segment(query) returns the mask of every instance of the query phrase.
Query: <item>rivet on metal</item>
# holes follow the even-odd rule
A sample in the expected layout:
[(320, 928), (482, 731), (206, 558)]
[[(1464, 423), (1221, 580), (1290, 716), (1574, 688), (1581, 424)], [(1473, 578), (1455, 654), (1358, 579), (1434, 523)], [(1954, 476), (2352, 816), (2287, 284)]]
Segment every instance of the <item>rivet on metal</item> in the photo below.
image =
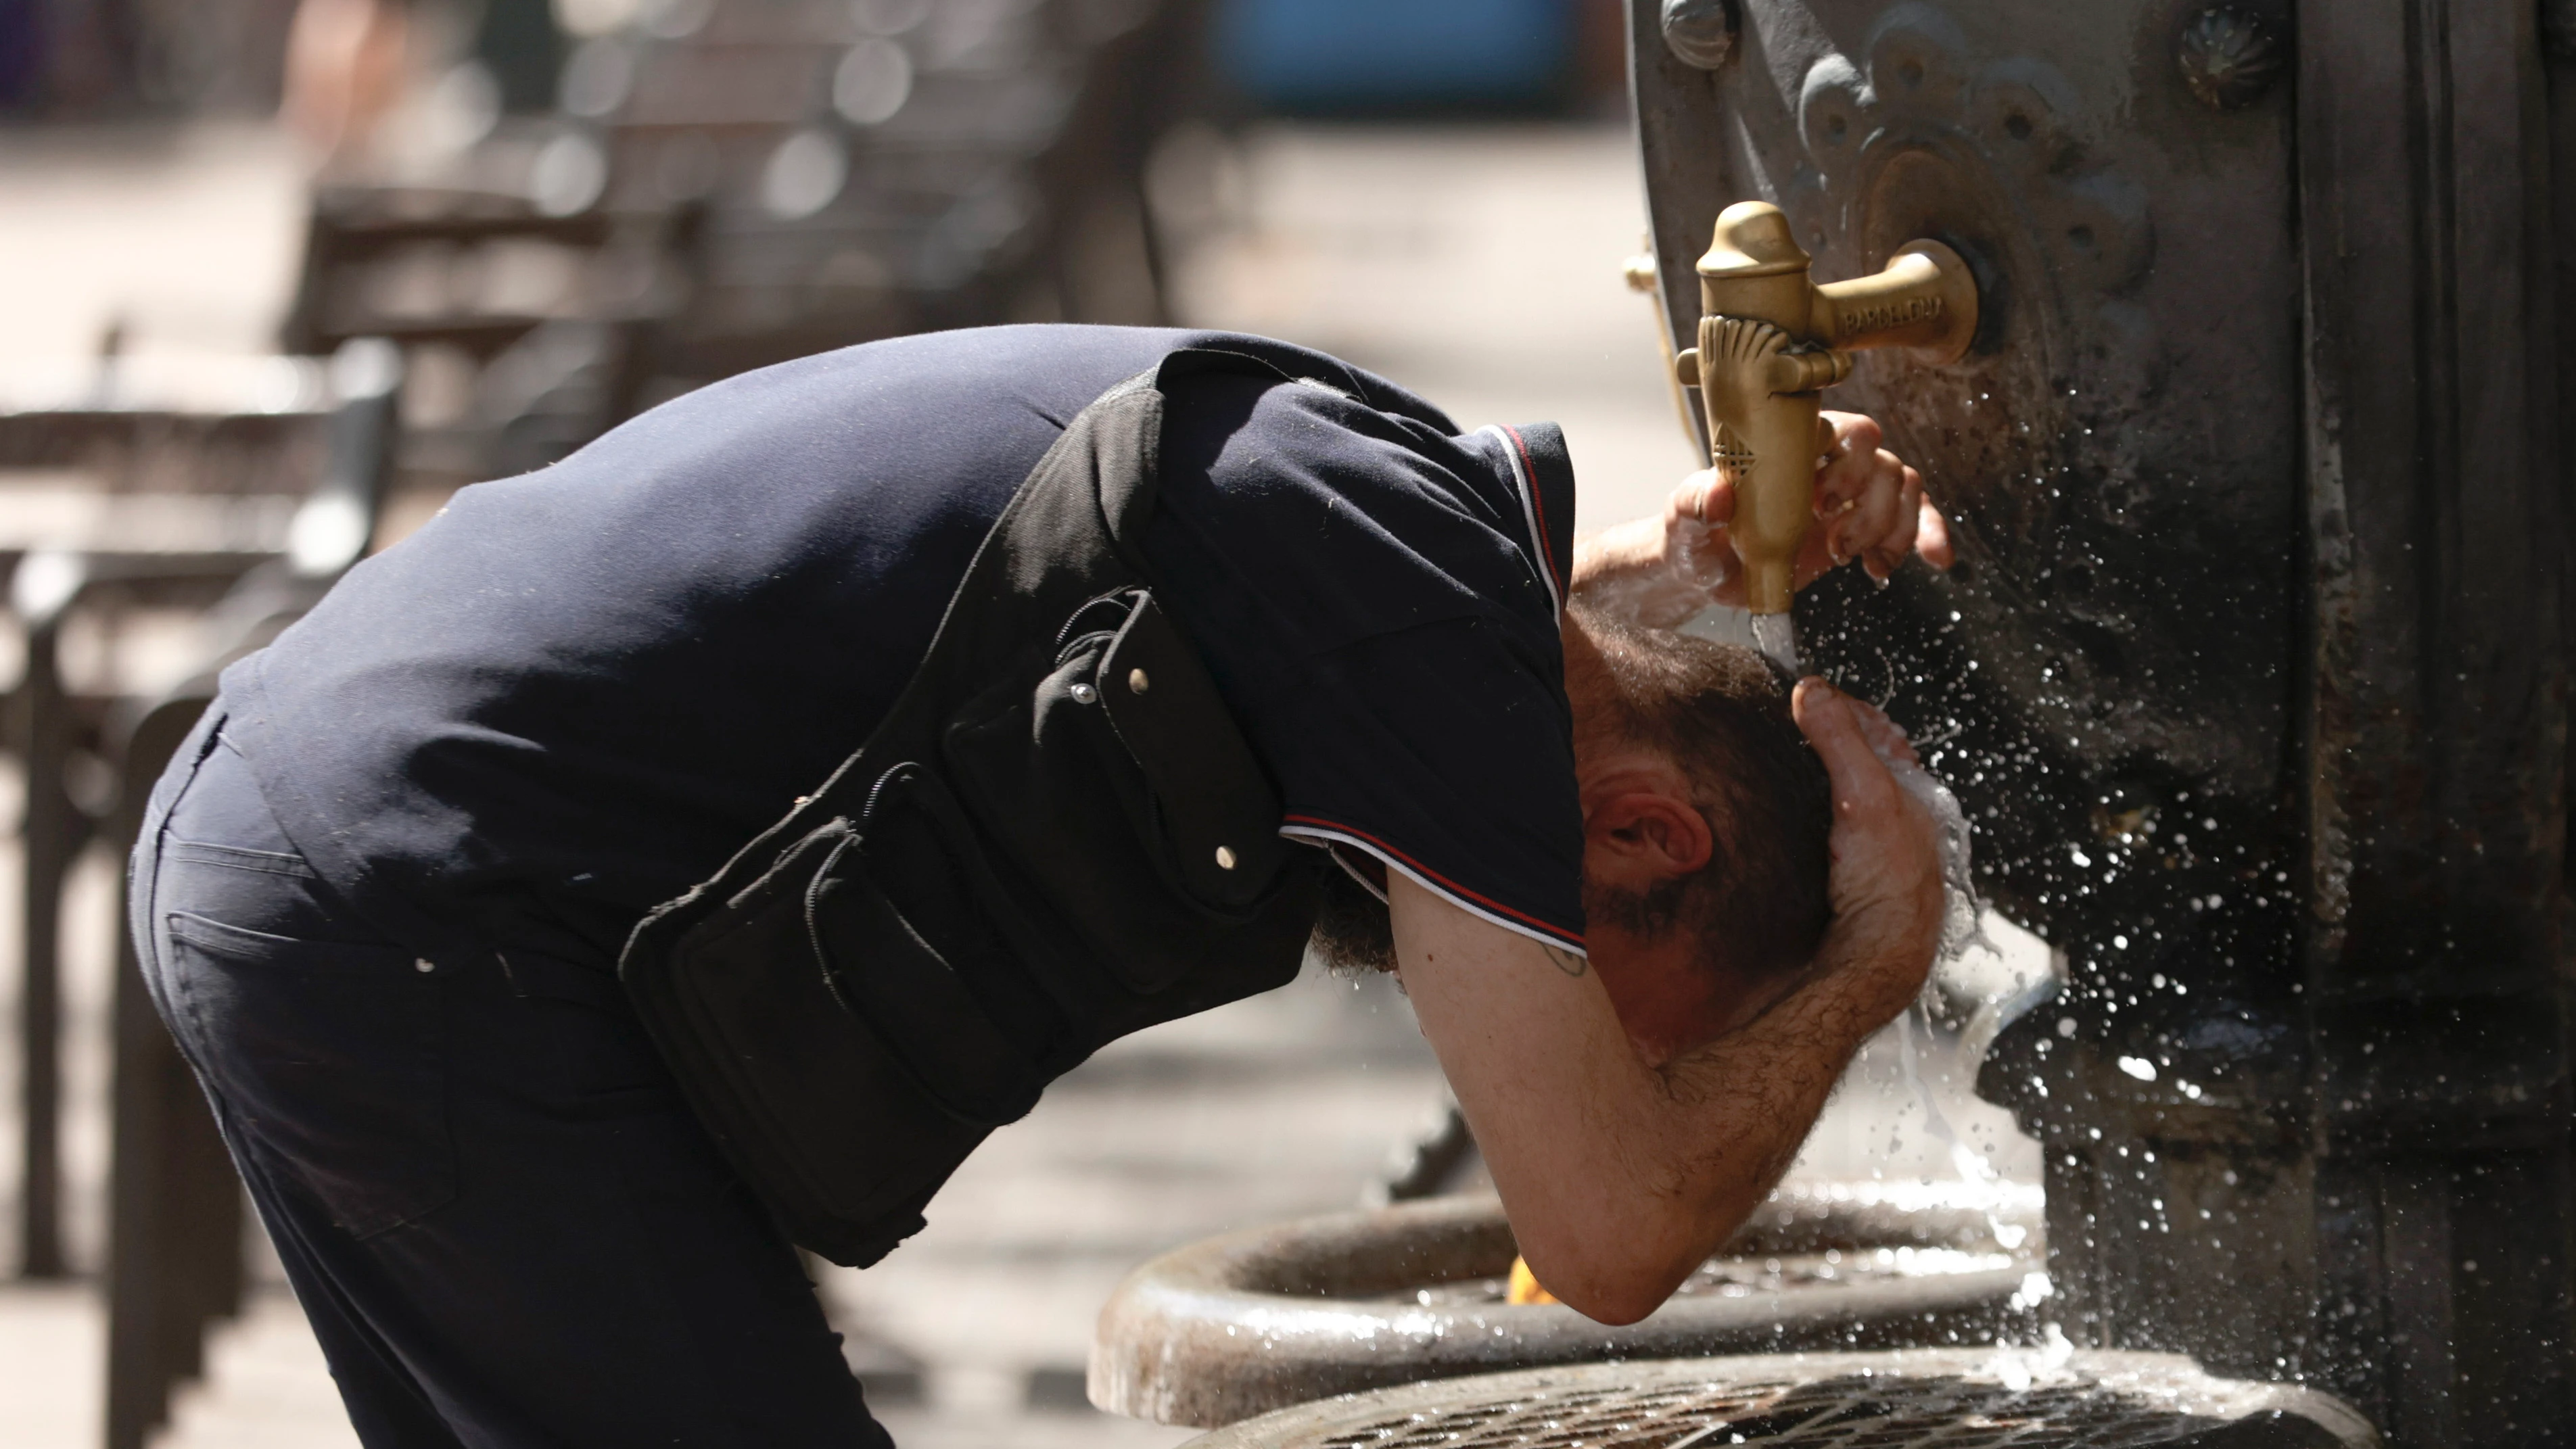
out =
[(2175, 53), (2182, 79), (2195, 96), (2213, 109), (2230, 111), (2251, 103), (2268, 89), (2284, 65), (2279, 45), (2258, 20), (2234, 6), (2220, 5), (2204, 9), (2185, 22), (2177, 38)]
[(1676, 58), (1699, 70), (1717, 70), (1732, 54), (1736, 31), (1736, 0), (1663, 0), (1660, 15), (1661, 30), (1667, 45)]
[(1127, 681), (1131, 692), (1140, 695), (1146, 693), (1150, 686), (1150, 681), (1145, 670), (1140, 667), (1131, 669)]
[(1230, 847), (1221, 845), (1215, 848), (1214, 854), (1216, 862), (1220, 868), (1229, 871), (1235, 869), (1239, 860)]
[(1075, 683), (1069, 691), (1075, 702), (1088, 705), (1095, 702), (1098, 696), (1095, 687), (1087, 683)]

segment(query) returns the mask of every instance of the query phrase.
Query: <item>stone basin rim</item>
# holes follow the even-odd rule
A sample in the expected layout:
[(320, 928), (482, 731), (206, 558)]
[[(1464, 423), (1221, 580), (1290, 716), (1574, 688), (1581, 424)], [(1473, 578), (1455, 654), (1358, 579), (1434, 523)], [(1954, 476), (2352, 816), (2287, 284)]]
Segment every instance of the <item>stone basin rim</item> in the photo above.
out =
[(2027, 1232), (2010, 1265), (1747, 1293), (1679, 1295), (1639, 1324), (1608, 1328), (1562, 1306), (1369, 1301), (1360, 1295), (1502, 1273), (1514, 1251), (1498, 1199), (1486, 1194), (1434, 1199), (1243, 1230), (1184, 1245), (1135, 1269), (1102, 1308), (1087, 1374), (1089, 1398), (1104, 1410), (1165, 1423), (1213, 1427), (1310, 1400), (1422, 1380), (1608, 1359), (1654, 1359), (1772, 1351), (1886, 1348), (1989, 1341), (2029, 1316), (2014, 1299), (2041, 1264), (2039, 1189), (2026, 1185), (1829, 1183), (1776, 1191), (1720, 1257), (1813, 1250), (1835, 1241), (1857, 1248), (1966, 1246), (2002, 1223)]

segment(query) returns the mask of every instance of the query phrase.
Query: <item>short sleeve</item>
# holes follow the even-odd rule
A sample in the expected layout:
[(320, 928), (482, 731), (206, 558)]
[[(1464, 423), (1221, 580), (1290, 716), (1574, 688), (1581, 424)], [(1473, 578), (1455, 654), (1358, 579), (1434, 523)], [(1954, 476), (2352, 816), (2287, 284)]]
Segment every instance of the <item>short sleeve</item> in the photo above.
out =
[(1571, 478), (1553, 429), (1495, 429), (1462, 437), (1330, 389), (1226, 375), (1195, 380), (1168, 398), (1160, 501), (1145, 544), (1152, 568), (1286, 802), (1283, 835), (1365, 851), (1479, 917), (1562, 948), (1582, 949), (1582, 834), (1558, 625), (1567, 539), (1548, 514), (1572, 518)]

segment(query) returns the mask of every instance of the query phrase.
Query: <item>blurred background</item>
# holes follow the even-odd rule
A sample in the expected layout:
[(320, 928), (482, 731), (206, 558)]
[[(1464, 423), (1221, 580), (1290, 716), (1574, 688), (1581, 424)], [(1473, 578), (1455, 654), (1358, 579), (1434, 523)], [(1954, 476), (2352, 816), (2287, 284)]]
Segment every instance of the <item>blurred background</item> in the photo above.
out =
[[(905, 332), (1016, 321), (1167, 322), (1275, 333), (1392, 375), (1467, 425), (1550, 418), (1570, 435), (1586, 532), (1651, 509), (1693, 464), (1652, 307), (1622, 280), (1644, 229), (1617, 0), (0, 0), (0, 561), (12, 580), (0, 622), (0, 864), (0, 1341), (0, 1439), (23, 1448), (352, 1444), (325, 1371), (117, 949), (118, 870), (140, 794), (221, 664), (269, 638), (366, 550), (394, 542), (463, 485), (544, 465), (641, 409), (738, 370)], [(906, 1445), (1177, 1444), (1191, 1433), (1103, 1417), (1084, 1404), (1081, 1365), (1100, 1300), (1136, 1262), (1206, 1233), (1477, 1182), (1474, 1161), (1442, 1150), (1447, 1098), (1399, 993), (1314, 972), (1280, 992), (1121, 1042), (1066, 1080), (958, 1174), (922, 1235), (868, 1273), (820, 1272), (872, 1401)], [(1809, 1177), (2037, 1177), (2037, 1151), (1965, 1091), (1980, 1011), (2046, 981), (2046, 948), (1989, 917), (1989, 936), (1856, 1069), (1796, 1171)]]

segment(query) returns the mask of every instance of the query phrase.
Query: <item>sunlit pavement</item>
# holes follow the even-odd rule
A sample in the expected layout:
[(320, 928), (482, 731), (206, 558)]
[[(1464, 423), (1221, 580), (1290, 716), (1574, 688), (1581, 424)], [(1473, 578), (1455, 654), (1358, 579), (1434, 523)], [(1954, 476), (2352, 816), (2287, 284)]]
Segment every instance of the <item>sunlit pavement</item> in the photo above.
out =
[[(1356, 1205), (1396, 1152), (1430, 1126), (1440, 1102), (1437, 1072), (1393, 991), (1311, 975), (1283, 992), (1121, 1042), (1053, 1090), (1029, 1120), (998, 1133), (932, 1206), (929, 1229), (865, 1274), (826, 1270), (821, 1287), (874, 1384), (879, 1412), (908, 1449), (1173, 1445), (1191, 1432), (1113, 1419), (1081, 1405), (1079, 1375), (1097, 1306), (1124, 1271), (1162, 1249), (1211, 1232)], [(1264, 132), (1209, 172), (1175, 289), (1188, 321), (1288, 335), (1390, 375), (1448, 408), (1464, 426), (1551, 418), (1565, 425), (1581, 480), (1581, 529), (1654, 510), (1691, 461), (1674, 416), (1648, 306), (1618, 275), (1642, 228), (1636, 166), (1623, 129), (1588, 126), (1404, 130), (1320, 128)], [(260, 345), (287, 290), (301, 221), (295, 158), (272, 134), (234, 127), (171, 137), (0, 134), (0, 358), (85, 352), (114, 316), (141, 352), (233, 351)], [(206, 1380), (184, 1393), (163, 1449), (293, 1449), (353, 1443), (310, 1335), (270, 1269), (245, 1316), (216, 1335)], [(0, 1441), (16, 1449), (88, 1449), (98, 1441), (104, 1327), (91, 1284), (0, 1288)], [(76, 1262), (95, 1268), (104, 1159), (105, 1018), (111, 865), (97, 860), (81, 876), (70, 913), (70, 1142)], [(1855, 1073), (1798, 1171), (1829, 1176), (1949, 1174), (1952, 1154), (1885, 1043)], [(1956, 1136), (2012, 1172), (2036, 1168), (1993, 1111), (1965, 1101), (1955, 1073), (1931, 1088)], [(15, 1000), (15, 891), (0, 890), (0, 1011)], [(0, 1112), (0, 1200), (14, 1213), (15, 1120)], [(0, 880), (17, 878), (12, 843), (0, 841)], [(14, 818), (14, 783), (1, 778), (0, 819)], [(8, 1025), (0, 1073), (16, 1080)]]
[(303, 169), (291, 144), (272, 127), (228, 122), (182, 129), (0, 127), (0, 344), (0, 361), (88, 353), (111, 322), (124, 325), (131, 348), (152, 353), (239, 353), (273, 348), (275, 328), (292, 288), (303, 242)]

